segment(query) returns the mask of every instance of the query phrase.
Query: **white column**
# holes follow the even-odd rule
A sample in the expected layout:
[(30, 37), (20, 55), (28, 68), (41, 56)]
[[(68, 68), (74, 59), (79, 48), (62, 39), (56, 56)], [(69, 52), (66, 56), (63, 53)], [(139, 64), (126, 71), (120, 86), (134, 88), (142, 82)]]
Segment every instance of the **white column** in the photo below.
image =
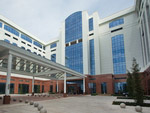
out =
[(85, 94), (85, 76), (83, 79), (83, 94)]
[(12, 55), (10, 53), (8, 56), (8, 62), (7, 75), (6, 85), (5, 90), (5, 94), (8, 95), (10, 94), (10, 84), (11, 74), (12, 60)]
[(34, 79), (35, 77), (33, 75), (32, 84), (32, 93), (34, 93)]
[(64, 94), (66, 94), (66, 73), (64, 73)]
[(59, 92), (59, 88), (58, 81), (57, 79), (57, 94)]

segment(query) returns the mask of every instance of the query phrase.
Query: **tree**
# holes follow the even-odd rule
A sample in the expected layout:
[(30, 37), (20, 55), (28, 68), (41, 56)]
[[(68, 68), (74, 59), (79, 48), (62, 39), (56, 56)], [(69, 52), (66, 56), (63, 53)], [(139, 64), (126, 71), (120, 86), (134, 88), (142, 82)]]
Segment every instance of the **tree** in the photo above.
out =
[(129, 93), (129, 95), (135, 98), (137, 105), (139, 105), (143, 104), (143, 95), (144, 95), (141, 83), (140, 73), (138, 72), (140, 72), (139, 63), (138, 65), (135, 58), (133, 58), (132, 68), (131, 69), (131, 74), (129, 71), (128, 74), (127, 85)]
[(129, 94), (129, 97), (133, 97), (133, 92), (134, 94), (133, 87), (134, 86), (132, 74), (128, 71), (128, 72), (127, 76), (128, 74), (127, 82), (127, 90)]

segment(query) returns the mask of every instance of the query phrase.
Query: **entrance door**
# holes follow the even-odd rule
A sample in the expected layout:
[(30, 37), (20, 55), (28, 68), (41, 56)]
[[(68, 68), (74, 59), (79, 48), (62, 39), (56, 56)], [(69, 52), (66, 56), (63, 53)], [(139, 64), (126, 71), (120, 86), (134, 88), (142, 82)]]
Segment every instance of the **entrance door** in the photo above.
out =
[(101, 83), (101, 92), (102, 94), (106, 94), (107, 92), (107, 86), (106, 82), (102, 82), (104, 83)]

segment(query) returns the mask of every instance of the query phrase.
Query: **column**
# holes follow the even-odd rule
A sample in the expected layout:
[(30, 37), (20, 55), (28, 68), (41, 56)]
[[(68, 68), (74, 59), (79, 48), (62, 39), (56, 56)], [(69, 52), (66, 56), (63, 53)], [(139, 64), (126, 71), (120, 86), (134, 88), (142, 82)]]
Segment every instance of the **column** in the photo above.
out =
[(32, 84), (32, 96), (34, 96), (34, 79), (35, 77), (33, 75)]
[(85, 76), (83, 79), (83, 94), (85, 94)]
[(3, 104), (10, 104), (10, 95), (9, 97), (10, 91), (10, 83), (11, 75), (12, 61), (12, 54), (9, 54), (8, 57), (8, 64), (7, 68), (8, 66), (7, 71), (7, 77), (6, 81), (5, 94), (3, 101)]
[(64, 97), (66, 97), (67, 96), (66, 91), (66, 73), (64, 73)]
[(57, 81), (57, 94), (59, 91), (58, 80)]

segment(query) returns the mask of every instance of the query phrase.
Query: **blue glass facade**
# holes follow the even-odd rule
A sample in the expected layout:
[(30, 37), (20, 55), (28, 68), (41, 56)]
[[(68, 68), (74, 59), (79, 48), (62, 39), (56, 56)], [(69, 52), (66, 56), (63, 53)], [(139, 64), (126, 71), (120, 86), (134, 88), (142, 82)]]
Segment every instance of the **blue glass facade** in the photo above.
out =
[(111, 28), (119, 25), (124, 24), (124, 19), (122, 18), (115, 20), (110, 23), (109, 24), (109, 28)]
[(94, 48), (94, 39), (93, 39), (89, 41), (90, 45), (90, 73), (91, 75), (95, 75), (95, 61)]
[(2, 23), (0, 21), (0, 28), (2, 28)]
[(33, 44), (40, 48), (42, 48), (42, 46), (39, 42), (35, 41), (34, 40)]
[(54, 44), (51, 44), (50, 48), (53, 48), (57, 46), (57, 43), (52, 43)]
[[(68, 46), (66, 46), (65, 51), (65, 65), (71, 69), (81, 73), (83, 73), (83, 49), (82, 49), (83, 47), (82, 42), (81, 42)], [(83, 38), (82, 37), (82, 12), (80, 11), (78, 12), (76, 12), (69, 16), (65, 21), (65, 41), (66, 43), (71, 42), (75, 40)]]
[(19, 32), (13, 28), (7, 25), (4, 25), (4, 29), (17, 36), (19, 36)]
[(78, 39), (82, 38), (82, 12), (80, 11), (75, 13), (74, 13), (68, 17), (65, 21), (65, 42), (67, 43)]
[(89, 21), (89, 31), (92, 31), (93, 29), (93, 18), (90, 18)]
[(32, 43), (32, 39), (27, 36), (23, 34), (21, 34), (21, 38), (31, 43)]
[(10, 43), (10, 41), (6, 39), (4, 39), (5, 42)]
[(56, 62), (56, 54), (52, 54), (51, 57), (51, 61)]
[(77, 44), (76, 44), (66, 47), (66, 51), (65, 49), (66, 53), (65, 52), (67, 60), (66, 62), (66, 66), (69, 67), (69, 68), (81, 73), (83, 73), (83, 55), (82, 46), (82, 42), (81, 42)]
[(113, 66), (114, 74), (125, 74), (126, 72), (126, 64), (125, 55), (124, 42), (124, 38), (123, 34), (119, 34), (121, 35), (117, 35), (113, 37), (112, 38), (112, 50), (113, 62)]

